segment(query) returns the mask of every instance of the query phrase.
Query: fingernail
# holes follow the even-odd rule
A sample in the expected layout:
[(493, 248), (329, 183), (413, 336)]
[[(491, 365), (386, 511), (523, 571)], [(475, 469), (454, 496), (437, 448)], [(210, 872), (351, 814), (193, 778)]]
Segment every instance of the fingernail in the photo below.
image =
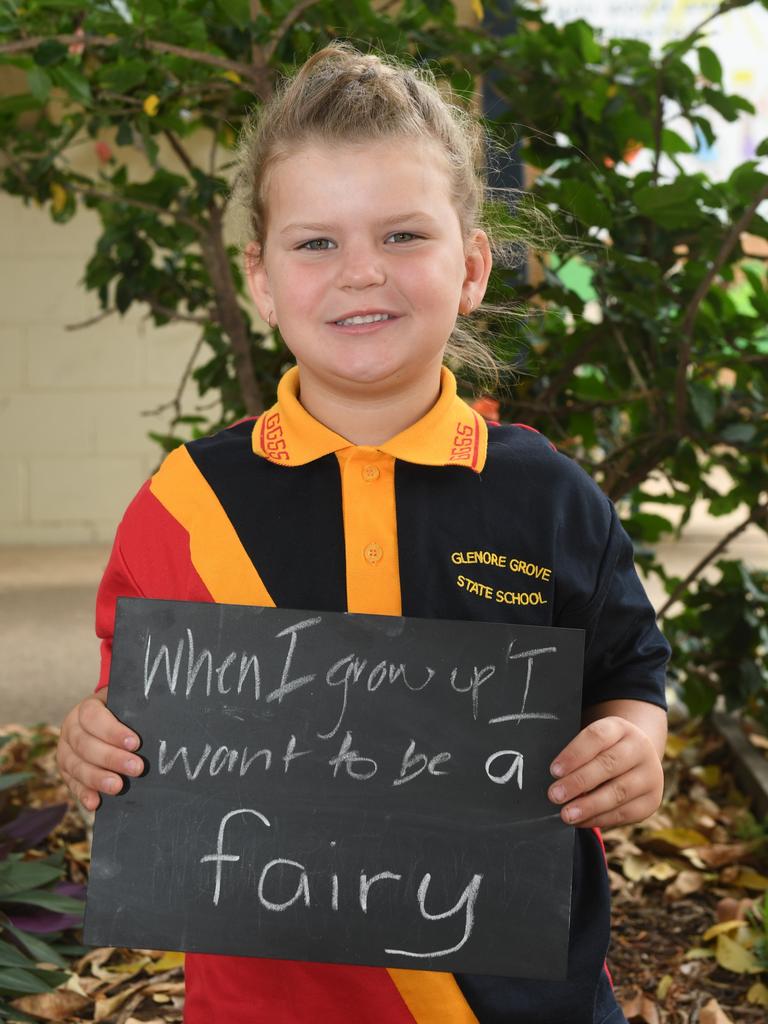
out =
[(552, 776), (559, 777), (563, 775), (564, 771), (562, 764), (558, 762), (553, 762), (550, 769)]
[(119, 781), (112, 778), (108, 778), (103, 780), (102, 789), (109, 791), (107, 792), (116, 793), (121, 788), (121, 784)]
[(565, 796), (565, 788), (561, 785), (555, 785), (551, 791), (551, 795), (554, 800), (559, 802), (563, 800)]
[(138, 738), (132, 736), (124, 738), (124, 747), (129, 750), (135, 750), (138, 748), (139, 744)]
[(136, 759), (128, 758), (124, 763), (124, 770), (130, 774), (140, 774), (143, 769), (142, 763)]
[(580, 807), (571, 807), (565, 812), (567, 820), (572, 822), (579, 819), (582, 815), (582, 811)]

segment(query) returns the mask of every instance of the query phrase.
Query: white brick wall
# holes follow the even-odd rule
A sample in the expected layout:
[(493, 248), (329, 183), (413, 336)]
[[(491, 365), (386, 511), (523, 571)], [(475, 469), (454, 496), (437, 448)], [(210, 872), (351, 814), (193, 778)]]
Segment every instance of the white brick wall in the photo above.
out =
[[(143, 415), (171, 399), (199, 333), (198, 325), (178, 323), (159, 328), (144, 320), (145, 307), (122, 318), (116, 314), (86, 328), (68, 331), (65, 325), (82, 322), (98, 314), (98, 299), (79, 283), (100, 231), (96, 213), (82, 208), (68, 224), (53, 224), (47, 211), (0, 192), (0, 516), (0, 544), (65, 544), (109, 541), (125, 506), (162, 455), (158, 446), (146, 436), (150, 430), (166, 431), (170, 414)], [(95, 160), (91, 141), (78, 150), (77, 169), (92, 173)], [(137, 153), (128, 173), (133, 180), (143, 180), (149, 171)], [(192, 411), (197, 391), (192, 384), (186, 392), (188, 411)], [(202, 145), (198, 159), (208, 158)]]

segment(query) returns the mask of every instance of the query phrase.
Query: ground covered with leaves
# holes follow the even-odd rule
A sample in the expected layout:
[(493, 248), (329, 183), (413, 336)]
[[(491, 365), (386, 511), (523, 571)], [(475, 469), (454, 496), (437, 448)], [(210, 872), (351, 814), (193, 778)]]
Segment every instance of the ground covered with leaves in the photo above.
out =
[[(605, 833), (614, 903), (614, 931), (610, 962), (620, 1000), (631, 1024), (755, 1024), (768, 1016), (768, 821), (759, 823), (733, 781), (728, 751), (722, 740), (702, 722), (692, 722), (672, 733), (668, 745), (666, 798), (660, 811), (645, 823)], [(183, 959), (180, 954), (157, 951), (83, 947), (78, 930), (89, 860), (89, 822), (71, 802), (54, 769), (56, 732), (52, 727), (0, 726), (0, 1020), (28, 1022), (51, 1021), (115, 1024), (179, 1022), (183, 1014)], [(753, 732), (752, 744), (768, 757), (768, 739)]]

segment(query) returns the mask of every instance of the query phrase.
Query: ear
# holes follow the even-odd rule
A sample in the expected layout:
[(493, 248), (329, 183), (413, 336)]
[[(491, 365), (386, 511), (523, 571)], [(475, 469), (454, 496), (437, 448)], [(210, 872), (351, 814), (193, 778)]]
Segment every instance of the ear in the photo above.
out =
[(493, 263), (489, 240), (486, 232), (480, 229), (475, 229), (465, 247), (465, 276), (462, 288), (462, 296), (472, 300), (472, 308), (476, 309), (484, 297)]
[(269, 315), (274, 312), (274, 305), (260, 245), (254, 241), (250, 241), (246, 247), (245, 254), (245, 269), (249, 290), (255, 305), (262, 319), (267, 323)]

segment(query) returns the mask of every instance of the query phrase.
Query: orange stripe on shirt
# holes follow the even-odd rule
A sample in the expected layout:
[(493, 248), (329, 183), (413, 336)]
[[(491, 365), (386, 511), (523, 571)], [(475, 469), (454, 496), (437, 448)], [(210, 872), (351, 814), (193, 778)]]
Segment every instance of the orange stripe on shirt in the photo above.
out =
[(195, 569), (217, 603), (245, 604), (274, 607), (274, 602), (244, 548), (217, 497), (194, 463), (186, 448), (182, 446), (174, 450), (166, 459), (151, 481), (150, 490), (189, 535), (190, 557)]
[[(375, 448), (351, 446), (336, 452), (341, 474), (346, 563), (347, 605), (349, 612), (376, 614), (401, 615), (401, 607), (395, 490), (395, 457)], [(388, 974), (416, 1024), (478, 1024), (476, 1019), (451, 973), (398, 969), (387, 969)]]

